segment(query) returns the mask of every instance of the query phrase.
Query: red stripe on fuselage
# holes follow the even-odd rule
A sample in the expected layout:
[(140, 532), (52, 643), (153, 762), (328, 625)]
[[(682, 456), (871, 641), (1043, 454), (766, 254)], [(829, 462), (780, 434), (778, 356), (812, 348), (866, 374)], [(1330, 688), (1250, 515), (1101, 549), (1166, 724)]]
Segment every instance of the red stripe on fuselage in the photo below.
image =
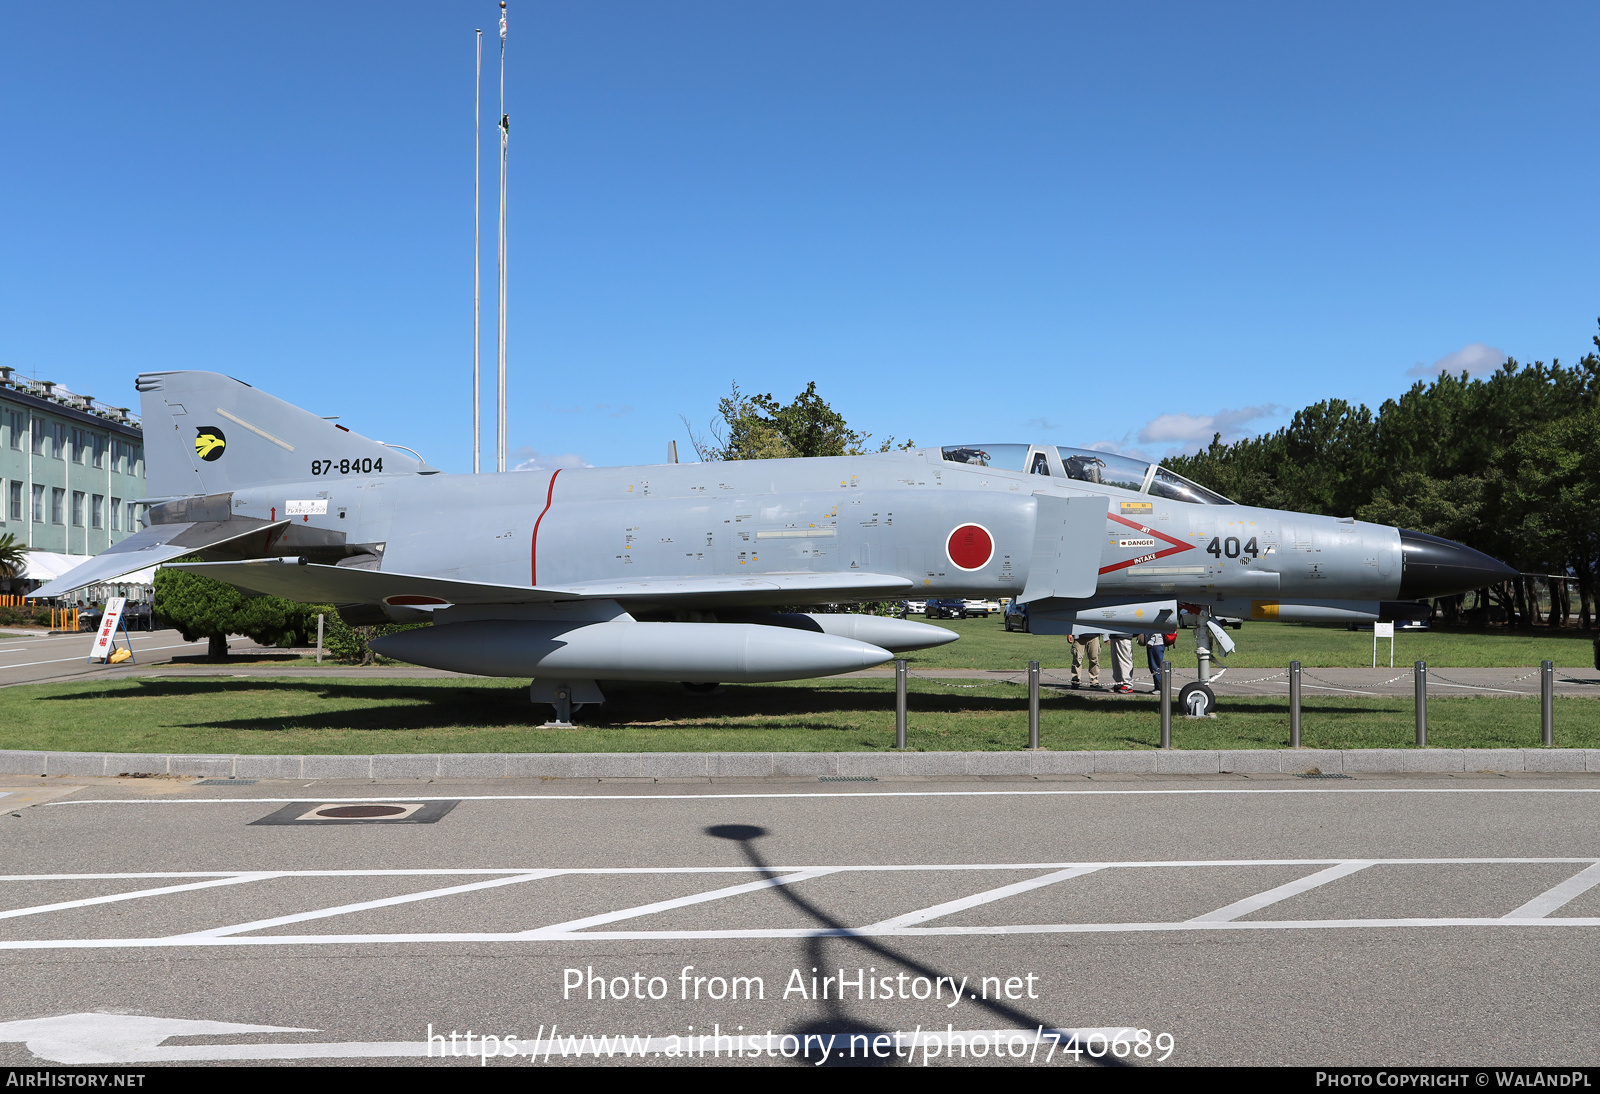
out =
[(532, 532), (530, 548), (530, 563), (531, 577), (530, 584), (537, 585), (537, 540), (540, 523), (551, 507), (554, 485), (561, 469), (558, 469), (552, 473), (548, 487), (546, 504), (536, 521)]
[(1102, 575), (1117, 570), (1148, 562), (1194, 548), (1194, 544), (1183, 542), (1169, 535), (1114, 514), (1107, 512), (1107, 518), (1136, 530), (1143, 534), (1154, 536), (1175, 545), (1167, 549), (1156, 553), (1138, 556), (1132, 559), (1100, 568), (1098, 572)]

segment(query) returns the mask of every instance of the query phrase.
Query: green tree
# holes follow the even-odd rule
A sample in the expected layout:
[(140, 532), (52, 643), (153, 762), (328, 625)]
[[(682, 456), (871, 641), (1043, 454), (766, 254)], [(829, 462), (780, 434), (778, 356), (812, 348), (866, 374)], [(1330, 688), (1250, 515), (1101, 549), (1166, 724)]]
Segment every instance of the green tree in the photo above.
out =
[[(690, 429), (691, 440), (701, 460), (713, 461), (858, 455), (867, 452), (871, 435), (850, 429), (844, 418), (817, 394), (814, 380), (787, 405), (779, 403), (771, 394), (746, 395), (735, 382), (729, 395), (718, 401), (718, 418), (712, 422), (709, 439)], [(896, 447), (892, 436), (874, 449), (883, 453)], [(915, 446), (910, 440), (898, 447), (904, 450)]]
[(26, 554), (29, 550), (11, 533), (0, 534), (0, 580), (21, 577), (26, 567)]
[(330, 609), (269, 596), (251, 596), (218, 581), (183, 571), (164, 567), (156, 571), (152, 611), (172, 623), (188, 642), (208, 638), (208, 656), (219, 659), (228, 657), (227, 635), (242, 634), (263, 645), (293, 644), (315, 633), (317, 612)]

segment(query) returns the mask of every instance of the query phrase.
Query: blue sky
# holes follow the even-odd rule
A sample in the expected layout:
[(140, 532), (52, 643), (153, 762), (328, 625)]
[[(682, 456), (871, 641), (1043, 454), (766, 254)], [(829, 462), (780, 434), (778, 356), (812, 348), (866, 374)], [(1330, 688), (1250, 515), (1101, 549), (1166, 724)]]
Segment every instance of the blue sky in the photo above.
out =
[[(532, 465), (659, 463), (669, 438), (688, 451), (680, 413), (701, 426), (731, 383), (787, 399), (811, 380), (856, 428), (925, 444), (1016, 439), (1110, 445), (1156, 453), (1278, 426), (1294, 408), (1330, 396), (1377, 405), (1435, 367), (1581, 356), (1600, 316), (1597, 87), (1592, 74), (1600, 8), (1585, 4), (1075, 5), (1064, 3), (512, 2), (510, 40), (510, 449)], [(0, 362), (122, 405), (138, 371), (189, 367), (225, 372), (457, 471), (470, 469), (473, 28), (485, 28), (484, 364), (490, 393), (494, 360), (496, 5), (475, 4), (9, 4), (0, 9)], [(492, 406), (485, 402), (485, 466), (493, 467)]]

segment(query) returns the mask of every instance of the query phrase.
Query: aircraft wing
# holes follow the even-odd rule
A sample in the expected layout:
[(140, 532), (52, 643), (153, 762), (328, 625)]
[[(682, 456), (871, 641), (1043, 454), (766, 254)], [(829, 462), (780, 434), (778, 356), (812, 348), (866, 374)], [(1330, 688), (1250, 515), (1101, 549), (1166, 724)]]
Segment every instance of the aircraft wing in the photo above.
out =
[(910, 579), (878, 574), (813, 572), (705, 577), (669, 577), (623, 581), (599, 581), (560, 586), (525, 586), (484, 583), (276, 559), (239, 562), (178, 563), (173, 568), (209, 577), (251, 592), (273, 595), (308, 603), (470, 604), (525, 604), (569, 600), (615, 600), (623, 602), (686, 602), (729, 605), (821, 602), (832, 596), (842, 599), (869, 599), (902, 595), (914, 587)]
[(255, 537), (261, 542), (250, 546), (264, 546), (274, 533), (288, 526), (290, 521), (269, 522), (244, 518), (234, 518), (226, 521), (185, 522), (157, 525), (139, 531), (86, 561), (66, 574), (32, 592), (28, 596), (42, 598), (62, 596), (85, 586), (106, 582), (199, 551)]

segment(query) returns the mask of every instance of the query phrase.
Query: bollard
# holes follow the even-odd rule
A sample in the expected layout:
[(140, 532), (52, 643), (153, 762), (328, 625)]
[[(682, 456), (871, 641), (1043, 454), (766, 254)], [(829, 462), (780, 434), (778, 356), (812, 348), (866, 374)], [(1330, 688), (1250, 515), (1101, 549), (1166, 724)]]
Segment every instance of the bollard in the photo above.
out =
[(1301, 748), (1301, 700), (1302, 690), (1301, 661), (1291, 661), (1289, 678), (1290, 700), (1290, 748)]
[(1163, 657), (1160, 694), (1160, 749), (1171, 749), (1172, 697), (1171, 686), (1172, 664), (1165, 661), (1163, 648)]
[(1040, 662), (1033, 660), (1028, 663), (1029, 711), (1028, 727), (1029, 733), (1028, 750), (1040, 750)]
[(321, 665), (323, 658), (324, 634), (324, 613), (319, 613), (317, 617), (317, 633), (316, 664)]
[(906, 689), (907, 673), (907, 661), (903, 659), (895, 660), (896, 698), (896, 717), (895, 721), (896, 739), (894, 747), (901, 750), (906, 749), (907, 719), (907, 693)]
[(1427, 746), (1427, 716), (1426, 663), (1420, 660), (1414, 663), (1414, 689), (1416, 736), (1416, 744), (1419, 748)]
[(1547, 748), (1553, 746), (1553, 662), (1545, 659), (1541, 664), (1541, 716), (1542, 744)]

